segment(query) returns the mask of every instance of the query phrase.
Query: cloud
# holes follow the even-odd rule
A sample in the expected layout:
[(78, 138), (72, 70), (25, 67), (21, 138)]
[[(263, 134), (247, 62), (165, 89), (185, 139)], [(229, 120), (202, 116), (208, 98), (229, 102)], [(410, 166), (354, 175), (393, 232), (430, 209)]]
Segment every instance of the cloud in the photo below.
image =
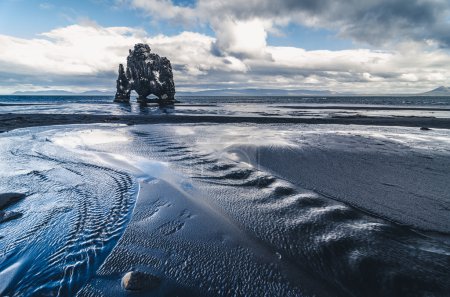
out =
[(208, 23), (212, 25), (218, 36), (219, 42), (223, 42), (220, 37), (229, 25), (229, 19), (237, 23), (265, 20), (264, 30), (277, 30), (266, 25), (281, 26), (293, 23), (336, 31), (339, 36), (350, 38), (356, 41), (378, 46), (393, 42), (413, 40), (423, 42), (432, 41), (443, 47), (450, 48), (450, 2), (446, 0), (348, 0), (344, 1), (326, 0), (249, 0), (245, 1), (237, 0), (198, 0), (194, 6), (188, 7), (173, 4), (171, 0), (128, 0), (129, 4), (146, 12), (156, 18)]
[(4, 93), (15, 90), (52, 88), (81, 91), (89, 89), (107, 89), (113, 91), (117, 74), (117, 64), (125, 62), (128, 51), (135, 43), (142, 42), (148, 43), (154, 52), (169, 58), (172, 63), (177, 91), (228, 88), (328, 89), (336, 91), (352, 91), (364, 93), (382, 93), (423, 91), (439, 85), (446, 85), (450, 76), (450, 70), (445, 66), (450, 64), (450, 56), (445, 50), (426, 46), (416, 42), (401, 43), (393, 50), (353, 49), (335, 51), (327, 50), (308, 51), (302, 48), (273, 46), (266, 44), (266, 33), (261, 30), (252, 34), (254, 27), (258, 29), (268, 25), (261, 21), (240, 21), (228, 24), (229, 29), (217, 38), (194, 32), (182, 32), (172, 36), (162, 35), (150, 36), (143, 30), (125, 27), (103, 27), (91, 22), (58, 28), (41, 34), (32, 40), (5, 35), (0, 36), (0, 92)]
[[(98, 83), (101, 88), (113, 88), (118, 64), (125, 62), (128, 51), (134, 44), (141, 42), (150, 44), (155, 52), (171, 59), (175, 72), (177, 82), (192, 81), (194, 77), (208, 74), (209, 71), (216, 70), (223, 72), (247, 72), (247, 66), (237, 58), (230, 56), (216, 56), (210, 52), (215, 39), (206, 35), (190, 32), (183, 32), (174, 36), (159, 35), (150, 37), (142, 30), (124, 27), (102, 27), (90, 22), (55, 29), (49, 32), (42, 33), (38, 38), (26, 39), (0, 34), (0, 76), (4, 78), (0, 84), (0, 88), (11, 89), (11, 84), (24, 85), (37, 84), (43, 86), (71, 86), (77, 88), (92, 88), (91, 83), (86, 83), (90, 80)], [(108, 83), (104, 74), (108, 75)]]
[[(241, 74), (226, 79), (233, 80), (241, 78), (256, 85), (267, 85), (267, 77), (274, 76), (279, 83), (285, 87), (318, 86), (324, 85), (341, 90), (358, 89), (364, 92), (386, 92), (431, 88), (439, 84), (447, 84), (450, 76), (444, 66), (449, 62), (448, 53), (444, 51), (450, 47), (450, 2), (446, 0), (348, 0), (344, 1), (326, 0), (282, 0), (278, 1), (266, 0), (199, 0), (188, 6), (179, 5), (169, 0), (121, 0), (134, 7), (143, 10), (154, 19), (181, 20), (186, 23), (208, 24), (215, 32), (215, 40), (212, 47), (212, 53), (218, 56), (230, 56), (244, 63), (248, 70), (243, 78)], [(294, 23), (313, 28), (322, 28), (335, 32), (337, 36), (384, 50), (353, 49), (345, 51), (306, 51), (300, 48), (273, 47), (267, 44), (267, 35), (282, 32), (284, 26)]]
[[(145, 11), (151, 15), (155, 15), (161, 18), (174, 20), (180, 22), (188, 23), (196, 20), (198, 16), (194, 8), (176, 5), (175, 5), (169, 0), (133, 0), (132, 5), (137, 8), (141, 9)], [(122, 4), (128, 5), (128, 1), (120, 0)]]
[(54, 7), (54, 5), (50, 3), (44, 2), (39, 4), (39, 8), (46, 10), (53, 9)]
[(29, 39), (17, 38), (5, 35), (0, 35), (0, 51), (2, 54), (0, 58), (0, 63), (13, 63), (18, 67), (10, 71), (22, 73), (35, 72), (43, 74), (49, 73), (65, 75), (83, 75), (110, 70), (112, 63), (117, 63), (121, 61), (120, 56), (126, 55), (129, 45), (139, 41), (140, 37), (143, 33), (135, 29), (120, 27), (113, 27), (107, 28), (91, 26), (74, 25), (66, 27), (60, 28), (41, 34), (39, 38)]
[(269, 23), (265, 24), (263, 21), (256, 19), (245, 21), (237, 21), (233, 19), (224, 19), (226, 20), (215, 21), (213, 25), (215, 28), (217, 41), (213, 44), (215, 49), (219, 55), (226, 54), (241, 58), (265, 58), (270, 59), (270, 55), (266, 52), (267, 42), (266, 44), (267, 33), (266, 28), (271, 26)]

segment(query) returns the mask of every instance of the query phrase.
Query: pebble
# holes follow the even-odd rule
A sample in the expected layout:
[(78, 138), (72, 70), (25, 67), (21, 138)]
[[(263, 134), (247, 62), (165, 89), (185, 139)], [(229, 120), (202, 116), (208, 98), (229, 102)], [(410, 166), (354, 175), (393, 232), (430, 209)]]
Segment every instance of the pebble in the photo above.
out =
[(125, 290), (136, 291), (147, 289), (152, 289), (158, 287), (160, 283), (160, 279), (156, 276), (145, 272), (135, 271), (130, 271), (123, 276), (122, 281), (122, 286)]
[(17, 202), (24, 198), (25, 198), (25, 194), (21, 193), (4, 193), (0, 194), (0, 210), (5, 208), (12, 204)]
[(2, 223), (18, 218), (22, 216), (22, 213), (18, 212), (10, 211), (0, 211), (0, 223)]

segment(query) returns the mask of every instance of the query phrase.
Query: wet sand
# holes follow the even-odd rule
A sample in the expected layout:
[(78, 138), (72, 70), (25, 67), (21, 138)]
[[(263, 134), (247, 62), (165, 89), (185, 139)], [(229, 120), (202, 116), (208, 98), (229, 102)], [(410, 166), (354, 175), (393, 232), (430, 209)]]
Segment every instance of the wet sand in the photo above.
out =
[(139, 124), (174, 123), (234, 123), (279, 124), (289, 123), (306, 124), (328, 124), (390, 126), (418, 127), (439, 128), (450, 129), (450, 119), (446, 118), (404, 117), (387, 117), (343, 116), (328, 118), (304, 118), (282, 117), (222, 116), (177, 115), (108, 115), (78, 114), (0, 114), (0, 132), (4, 132), (19, 128), (39, 126), (78, 124), (105, 123), (116, 123), (132, 125)]
[[(27, 189), (29, 198), (17, 206), (25, 215), (2, 229), (5, 260), (0, 270), (6, 285), (0, 292), (13, 295), (15, 289), (32, 292), (36, 280), (42, 285), (36, 293), (67, 294), (78, 292), (78, 296), (130, 296), (121, 286), (121, 277), (129, 271), (138, 270), (156, 275), (163, 281), (157, 289), (138, 292), (132, 296), (311, 296), (445, 296), (450, 288), (448, 283), (450, 259), (447, 186), (444, 179), (448, 174), (448, 131), (438, 128), (450, 129), (450, 119), (403, 117), (375, 117), (302, 118), (230, 116), (18, 114), (0, 114), (0, 129), (4, 132), (24, 127), (62, 125), (56, 129), (46, 127), (18, 130), (2, 134), (3, 142), (0, 160), (12, 172), (3, 172), (1, 186), (9, 191)], [(40, 252), (39, 261), (32, 261), (29, 254)], [(108, 124), (104, 125), (68, 126), (68, 124)], [(420, 131), (419, 127), (430, 127), (433, 131)], [(28, 237), (33, 239), (33, 246), (26, 245)], [(322, 129), (307, 124), (323, 124)], [(51, 241), (54, 251), (45, 247)], [(416, 157), (421, 160), (415, 169)]]

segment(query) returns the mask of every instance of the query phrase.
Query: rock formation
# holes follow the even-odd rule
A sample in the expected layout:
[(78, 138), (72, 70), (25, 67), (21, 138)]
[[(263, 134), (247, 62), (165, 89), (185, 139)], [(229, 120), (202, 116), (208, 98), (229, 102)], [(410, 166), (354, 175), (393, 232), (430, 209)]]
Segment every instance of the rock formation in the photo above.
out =
[(22, 193), (1, 193), (0, 196), (0, 210), (2, 210), (15, 203), (25, 198), (26, 195)]
[(116, 85), (117, 91), (116, 90), (115, 101), (118, 102), (129, 102), (130, 96), (131, 88), (129, 80), (125, 74), (124, 69), (122, 64), (119, 64), (119, 74)]
[(15, 203), (16, 203), (25, 198), (25, 194), (19, 193), (3, 193), (1, 194), (0, 195), (0, 223), (2, 223), (18, 218), (22, 216), (22, 213), (13, 211), (5, 211), (6, 208)]
[(158, 102), (174, 102), (175, 88), (171, 64), (168, 59), (151, 52), (150, 46), (144, 44), (136, 44), (133, 50), (130, 50), (127, 59), (127, 67), (125, 72), (122, 64), (119, 65), (119, 75), (117, 81), (117, 90), (115, 98), (115, 102), (129, 102), (131, 90), (135, 90), (139, 96), (138, 99), (139, 102), (147, 102), (147, 96), (152, 94), (158, 97)]

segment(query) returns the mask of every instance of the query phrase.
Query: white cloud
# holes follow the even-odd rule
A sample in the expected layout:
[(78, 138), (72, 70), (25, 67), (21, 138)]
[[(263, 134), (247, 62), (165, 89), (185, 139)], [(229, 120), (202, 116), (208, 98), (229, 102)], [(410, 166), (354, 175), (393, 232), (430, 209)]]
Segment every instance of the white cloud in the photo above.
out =
[[(163, 19), (171, 19), (180, 22), (191, 22), (196, 20), (198, 16), (196, 10), (192, 8), (174, 5), (171, 0), (132, 0), (132, 4), (137, 8), (142, 9), (151, 15), (155, 15)], [(120, 2), (129, 2), (121, 0)]]
[(46, 10), (48, 10), (54, 8), (54, 5), (50, 3), (44, 2), (39, 4), (39, 8)]
[(351, 38), (355, 40), (378, 45), (393, 42), (411, 40), (437, 44), (444, 47), (450, 47), (450, 24), (448, 20), (450, 16), (450, 2), (446, 0), (350, 0), (346, 1), (326, 0), (317, 1), (313, 0), (280, 0), (276, 1), (270, 0), (197, 0), (191, 8), (175, 4), (170, 0), (120, 0), (146, 12), (154, 18), (167, 19), (175, 21), (211, 23), (218, 34), (227, 27), (222, 28), (217, 20), (251, 21), (255, 19), (265, 20), (272, 24), (271, 28), (264, 28), (274, 32), (276, 25), (286, 25), (290, 23), (296, 23), (312, 27), (326, 28), (336, 32), (341, 36)]
[(40, 38), (24, 39), (0, 34), (0, 63), (6, 63), (18, 65), (17, 69), (10, 69), (10, 71), (19, 73), (31, 71), (43, 74), (47, 73), (83, 75), (106, 71), (116, 70), (118, 64), (125, 61), (129, 50), (135, 43), (144, 42), (150, 44), (153, 49), (163, 55), (169, 57), (174, 64), (181, 65), (190, 71), (199, 73), (213, 69), (220, 69), (224, 71), (246, 71), (246, 66), (239, 60), (232, 57), (217, 57), (211, 54), (210, 50), (215, 39), (206, 35), (190, 32), (185, 32), (171, 37), (160, 35), (151, 38), (142, 30), (124, 27), (104, 27), (88, 25), (73, 25), (68, 27), (58, 28), (46, 33), (42, 33)]
[(266, 42), (267, 34), (266, 28), (270, 28), (271, 26), (270, 22), (265, 22), (258, 19), (243, 21), (238, 21), (230, 18), (223, 20), (215, 20), (213, 26), (215, 27), (217, 42), (214, 44), (221, 53), (227, 53), (237, 57), (250, 58), (267, 58), (266, 46), (267, 46)]
[[(202, 34), (191, 32), (185, 32), (172, 36), (159, 35), (150, 37), (142, 30), (124, 27), (103, 27), (93, 24), (74, 25), (60, 28), (44, 33), (33, 39), (24, 39), (0, 34), (0, 94), (13, 89), (29, 88), (82, 89), (113, 89), (118, 63), (125, 63), (128, 51), (135, 43), (142, 42), (148, 43), (153, 51), (170, 59), (174, 68), (175, 82), (179, 90), (226, 88), (231, 87), (279, 88), (296, 89), (308, 88), (369, 93), (409, 92), (422, 91), (440, 85), (447, 85), (450, 78), (450, 71), (446, 65), (450, 65), (450, 55), (442, 49), (430, 49), (419, 44), (411, 42), (399, 45), (395, 50), (383, 51), (363, 49), (308, 51), (300, 48), (270, 46), (266, 44), (265, 29), (266, 24), (261, 21), (231, 23), (229, 30), (230, 37), (221, 37), (229, 40), (219, 56), (215, 50), (220, 44), (218, 39)], [(255, 29), (257, 33), (251, 34)]]
[[(121, 56), (126, 55), (129, 45), (138, 42), (143, 32), (135, 29), (119, 27), (112, 27), (108, 28), (89, 26), (73, 25), (67, 27), (59, 28), (46, 33), (41, 34), (41, 37), (32, 39), (22, 39), (4, 35), (0, 35), (0, 63), (13, 63), (20, 67), (16, 69), (20, 72), (27, 71), (37, 72), (42, 74), (49, 73), (62, 74), (60, 75), (70, 74), (79, 75), (111, 70), (111, 66), (118, 63), (122, 60)], [(14, 69), (9, 70), (14, 72)]]
[(202, 34), (190, 32), (183, 32), (178, 35), (170, 36), (159, 35), (155, 37), (149, 37), (144, 39), (151, 47), (154, 51), (169, 58), (175, 69), (181, 67), (191, 76), (206, 74), (211, 70), (226, 72), (247, 72), (247, 67), (242, 61), (231, 56), (218, 57), (211, 53), (211, 49), (216, 39)]
[[(245, 79), (250, 83), (268, 86), (267, 77), (274, 75), (284, 77), (281, 81), (284, 86), (308, 87), (311, 82), (340, 90), (353, 90), (367, 92), (415, 92), (443, 84), (449, 84), (450, 75), (443, 65), (449, 64), (449, 55), (439, 47), (450, 47), (450, 25), (448, 21), (450, 14), (450, 2), (443, 0), (390, 0), (344, 1), (325, 0), (317, 1), (301, 0), (297, 1), (287, 0), (274, 1), (270, 0), (198, 0), (192, 5), (188, 7), (176, 4), (170, 0), (121, 0), (146, 12), (154, 19), (181, 20), (185, 23), (207, 24), (214, 30), (216, 39), (213, 45), (215, 55), (227, 55), (235, 58), (247, 73)], [(373, 45), (377, 45), (384, 50), (353, 49), (338, 51), (306, 51), (300, 48), (276, 47), (267, 44), (267, 34), (282, 34), (283, 27), (291, 23), (317, 28), (324, 28), (336, 32), (338, 36)], [(234, 76), (227, 79), (237, 79), (243, 76)]]
[(0, 77), (3, 81), (2, 85), (10, 85), (15, 82), (18, 87), (33, 81), (45, 85), (61, 83), (65, 86), (72, 80), (73, 86), (78, 87), (75, 83), (85, 83), (84, 78), (96, 79), (100, 85), (105, 82), (98, 79), (99, 75), (109, 74), (111, 85), (114, 86), (114, 76), (119, 63), (125, 63), (128, 51), (135, 44), (141, 42), (150, 44), (153, 50), (161, 55), (166, 56), (172, 61), (177, 82), (193, 83), (197, 76), (206, 75), (209, 71), (226, 72), (247, 72), (247, 66), (240, 60), (231, 56), (218, 57), (210, 52), (215, 39), (206, 35), (190, 32), (184, 32), (174, 36), (165, 36), (161, 35), (150, 37), (142, 30), (124, 27), (104, 27), (86, 23), (82, 25), (74, 25), (57, 29), (41, 34), (38, 38), (26, 39), (5, 35), (0, 35)]

